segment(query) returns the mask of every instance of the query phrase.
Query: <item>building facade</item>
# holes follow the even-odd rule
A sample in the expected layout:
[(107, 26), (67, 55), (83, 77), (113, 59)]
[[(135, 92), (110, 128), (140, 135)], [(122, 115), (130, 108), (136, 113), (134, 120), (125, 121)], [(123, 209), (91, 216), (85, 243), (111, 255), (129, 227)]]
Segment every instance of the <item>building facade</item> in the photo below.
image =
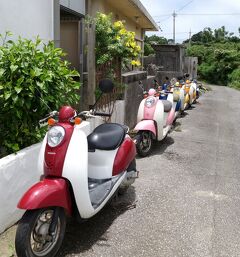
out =
[(0, 28), (0, 33), (3, 34), (7, 31), (13, 32), (13, 40), (19, 37), (33, 39), (38, 36), (45, 42), (54, 41), (56, 46), (62, 48), (67, 54), (65, 58), (71, 63), (71, 67), (79, 71), (81, 75), (81, 80), (83, 80), (83, 74), (88, 77), (87, 82), (88, 89), (86, 95), (87, 101), (90, 106), (95, 100), (94, 96), (95, 88), (95, 35), (94, 27), (88, 29), (87, 34), (85, 31), (84, 17), (88, 15), (95, 18), (97, 12), (101, 12), (107, 14), (112, 13), (114, 20), (124, 20), (127, 30), (135, 32), (135, 39), (143, 50), (144, 47), (144, 39), (145, 31), (157, 31), (158, 27), (148, 12), (139, 0), (123, 0), (119, 1), (111, 0), (16, 0), (0, 0), (0, 15), (1, 19)]

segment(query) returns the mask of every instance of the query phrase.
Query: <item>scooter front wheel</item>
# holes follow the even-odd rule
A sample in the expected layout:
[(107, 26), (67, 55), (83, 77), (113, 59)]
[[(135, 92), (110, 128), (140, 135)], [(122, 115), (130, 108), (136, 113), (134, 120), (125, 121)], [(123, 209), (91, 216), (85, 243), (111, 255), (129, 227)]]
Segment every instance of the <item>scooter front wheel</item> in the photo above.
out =
[(152, 135), (150, 131), (139, 131), (137, 135), (138, 138), (136, 146), (137, 152), (140, 155), (138, 156), (144, 157), (150, 154), (150, 153), (152, 149), (153, 142)]
[(18, 257), (55, 257), (62, 243), (64, 237), (66, 225), (66, 217), (63, 208), (57, 207), (50, 207), (42, 209), (32, 210), (26, 211), (19, 223), (16, 234), (15, 243), (16, 252)]

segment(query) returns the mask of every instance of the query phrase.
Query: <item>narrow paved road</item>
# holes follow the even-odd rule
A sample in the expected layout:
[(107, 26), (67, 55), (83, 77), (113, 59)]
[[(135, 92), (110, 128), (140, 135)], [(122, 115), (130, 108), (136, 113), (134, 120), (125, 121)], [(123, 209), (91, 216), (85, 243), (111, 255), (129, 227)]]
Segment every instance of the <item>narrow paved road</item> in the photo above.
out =
[(240, 257), (240, 170), (239, 166), (240, 156), (240, 92), (232, 89), (221, 87), (213, 87), (213, 91), (206, 93), (192, 109), (187, 111), (185, 117), (178, 119), (175, 128), (164, 141), (155, 145), (153, 153), (150, 157), (136, 160), (140, 173), (140, 177), (126, 195), (119, 198), (117, 202), (106, 207), (102, 212), (92, 219), (82, 224), (70, 221), (68, 225), (67, 232), (62, 249), (58, 257), (68, 257), (72, 256), (79, 257), (137, 257), (141, 256), (150, 257)]
[(239, 166), (240, 154), (240, 92), (225, 87), (213, 87), (213, 91), (206, 93), (192, 109), (187, 111), (185, 117), (178, 120), (172, 133), (161, 143), (156, 144), (151, 157), (137, 160), (138, 167), (141, 172), (140, 177), (125, 197), (119, 198), (117, 203), (106, 208), (96, 217), (82, 225), (71, 223), (60, 255), (61, 257), (82, 256), (127, 257), (132, 256), (187, 257), (234, 257), (240, 256), (240, 170)]

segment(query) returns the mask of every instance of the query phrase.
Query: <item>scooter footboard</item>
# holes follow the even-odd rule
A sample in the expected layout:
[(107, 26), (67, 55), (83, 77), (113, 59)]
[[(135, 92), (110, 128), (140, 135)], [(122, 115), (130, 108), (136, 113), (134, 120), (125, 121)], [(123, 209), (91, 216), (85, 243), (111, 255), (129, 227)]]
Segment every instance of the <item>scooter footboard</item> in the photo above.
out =
[(48, 207), (52, 206), (56, 206), (63, 207), (67, 212), (70, 216), (72, 213), (72, 203), (68, 183), (65, 179), (59, 178), (47, 178), (32, 186), (23, 196), (20, 200), (17, 207), (21, 209), (30, 210)]

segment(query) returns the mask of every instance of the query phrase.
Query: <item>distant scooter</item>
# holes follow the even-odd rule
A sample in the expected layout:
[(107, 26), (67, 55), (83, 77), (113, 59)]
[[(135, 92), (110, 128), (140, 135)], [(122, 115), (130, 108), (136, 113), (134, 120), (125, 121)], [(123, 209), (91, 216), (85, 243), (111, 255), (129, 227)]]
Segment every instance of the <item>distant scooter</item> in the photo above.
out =
[(199, 89), (197, 83), (196, 79), (195, 81), (194, 79), (192, 82), (191, 80), (191, 85), (193, 89), (193, 103), (196, 103), (196, 99), (200, 98), (199, 97)]
[[(110, 116), (110, 114), (94, 111), (85, 111), (78, 114), (71, 106), (63, 106), (59, 112), (53, 112), (48, 116), (50, 128), (46, 135), (41, 148), (39, 158), (39, 168), (43, 173), (41, 181), (32, 186), (23, 196), (18, 204), (18, 208), (26, 210), (26, 211), (19, 223), (16, 234), (15, 245), (17, 256), (22, 257), (55, 257), (62, 243), (64, 237), (66, 224), (66, 215), (75, 217), (79, 220), (84, 220), (96, 215), (119, 190), (123, 192), (134, 182), (137, 175), (136, 164), (135, 160), (136, 150), (135, 144), (128, 134), (128, 128), (124, 126), (114, 123), (103, 124), (91, 131), (89, 119), (99, 116)], [(110, 80), (104, 79), (100, 84), (99, 88), (105, 93), (112, 91), (113, 85)], [(57, 115), (58, 121), (51, 119)]]
[(172, 106), (171, 102), (167, 100), (159, 100), (159, 97), (156, 96), (156, 90), (152, 88), (148, 92), (148, 97), (142, 100), (139, 107), (138, 111), (137, 120), (137, 124), (134, 129), (137, 133), (135, 139), (137, 151), (140, 156), (144, 157), (148, 155), (152, 150), (153, 140), (160, 141), (164, 139), (167, 135), (170, 130), (175, 117), (175, 110)]
[[(177, 81), (175, 84), (170, 86), (170, 91), (167, 90), (167, 89), (160, 92), (159, 100), (167, 100), (171, 102), (172, 103), (172, 107), (175, 111), (174, 121), (175, 120), (176, 120), (179, 115), (184, 111), (184, 89), (180, 88), (179, 84)], [(163, 88), (165, 88), (164, 86)]]
[(193, 103), (194, 101), (194, 89), (189, 80), (185, 81), (187, 82), (181, 80), (179, 83), (180, 83), (180, 87), (184, 90), (184, 110), (188, 109)]

